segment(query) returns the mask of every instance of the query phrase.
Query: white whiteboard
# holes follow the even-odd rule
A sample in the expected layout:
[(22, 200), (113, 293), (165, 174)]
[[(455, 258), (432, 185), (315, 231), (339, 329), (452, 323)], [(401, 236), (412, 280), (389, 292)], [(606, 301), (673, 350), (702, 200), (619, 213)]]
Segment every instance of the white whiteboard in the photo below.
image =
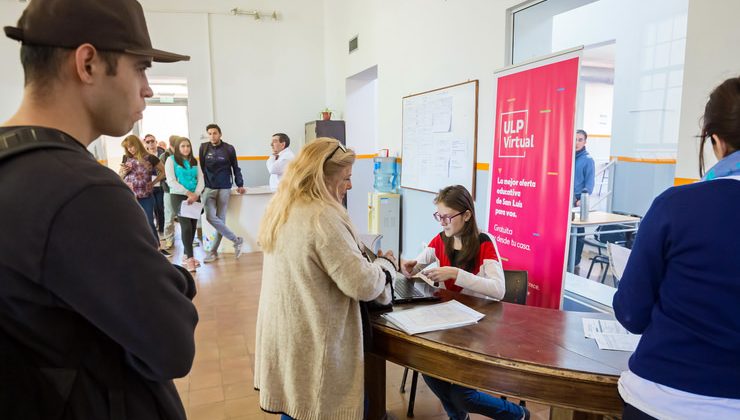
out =
[(475, 197), (475, 179), (477, 124), (478, 80), (459, 84), (409, 96), (403, 98), (402, 156), (401, 187), (436, 193), (446, 186), (459, 184), (465, 186)]

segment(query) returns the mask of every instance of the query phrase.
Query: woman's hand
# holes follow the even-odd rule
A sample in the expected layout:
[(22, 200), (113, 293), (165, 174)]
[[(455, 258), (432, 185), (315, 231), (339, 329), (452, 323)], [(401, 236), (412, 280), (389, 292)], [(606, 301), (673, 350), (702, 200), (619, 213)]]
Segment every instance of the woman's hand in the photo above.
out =
[(383, 251), (379, 249), (377, 255), (378, 257), (382, 257), (387, 259), (392, 262), (392, 263), (396, 268), (398, 265), (398, 263), (396, 259), (393, 254), (392, 250), (390, 250), (385, 253), (383, 253)]
[(131, 166), (126, 164), (123, 164), (123, 162), (120, 166), (119, 173), (122, 175), (127, 175), (131, 170)]
[(403, 275), (407, 277), (411, 277), (414, 273), (413, 272), (414, 268), (417, 264), (417, 260), (403, 260), (402, 258), (400, 268)]
[(191, 192), (187, 192), (187, 204), (190, 205), (197, 201), (199, 199), (199, 195), (196, 194)]
[(455, 267), (437, 267), (423, 270), (423, 272), (430, 280), (437, 282), (441, 282), (445, 281), (449, 279), (456, 279), (459, 271), (459, 269)]

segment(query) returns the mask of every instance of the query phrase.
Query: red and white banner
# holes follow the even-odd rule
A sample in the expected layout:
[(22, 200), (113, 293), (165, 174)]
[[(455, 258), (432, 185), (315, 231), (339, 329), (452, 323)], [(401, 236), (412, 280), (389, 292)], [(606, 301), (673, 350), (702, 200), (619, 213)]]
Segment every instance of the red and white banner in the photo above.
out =
[(535, 63), (524, 67), (501, 71), (497, 76), (495, 127), (490, 187), (488, 230), (495, 238), (506, 269), (527, 270), (529, 279), (528, 305), (558, 309), (561, 304), (568, 231), (569, 227), (577, 87), (579, 68), (579, 53), (568, 53), (541, 64)]

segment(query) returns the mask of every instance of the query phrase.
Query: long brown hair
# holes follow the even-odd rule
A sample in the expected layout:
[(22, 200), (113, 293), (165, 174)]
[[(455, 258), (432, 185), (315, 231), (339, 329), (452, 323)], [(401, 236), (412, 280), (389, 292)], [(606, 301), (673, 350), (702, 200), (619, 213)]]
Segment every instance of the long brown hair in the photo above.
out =
[(720, 138), (727, 144), (730, 153), (740, 149), (740, 78), (737, 77), (726, 80), (713, 90), (705, 107), (699, 155), (699, 166), (700, 176), (704, 177), (704, 149), (707, 138), (711, 139), (712, 145), (716, 141), (710, 136), (715, 135)]
[(445, 252), (452, 265), (470, 272), (475, 272), (480, 248), (480, 234), (475, 215), (474, 201), (471, 195), (465, 187), (460, 185), (453, 185), (440, 190), (434, 200), (434, 204), (441, 204), (454, 210), (459, 213), (469, 211), (470, 215), (470, 219), (464, 225), (459, 235), (462, 243), (462, 248), (456, 253), (454, 249), (454, 238), (441, 234), (442, 239), (445, 246)]
[[(131, 134), (124, 138), (121, 145), (124, 149), (125, 156), (128, 158), (131, 158), (144, 161), (149, 154), (146, 150), (144, 145), (138, 137), (138, 136)], [(128, 150), (128, 146), (132, 146), (131, 145), (135, 146), (137, 151), (135, 155), (132, 155)]]
[[(178, 166), (184, 167), (184, 161), (188, 161), (191, 167), (195, 167), (198, 163), (194, 156), (193, 150), (192, 143), (188, 138), (178, 136), (175, 140), (173, 145), (174, 151), (173, 156)], [(183, 141), (187, 141), (191, 147), (191, 151), (189, 157), (185, 157), (180, 151), (180, 146)]]

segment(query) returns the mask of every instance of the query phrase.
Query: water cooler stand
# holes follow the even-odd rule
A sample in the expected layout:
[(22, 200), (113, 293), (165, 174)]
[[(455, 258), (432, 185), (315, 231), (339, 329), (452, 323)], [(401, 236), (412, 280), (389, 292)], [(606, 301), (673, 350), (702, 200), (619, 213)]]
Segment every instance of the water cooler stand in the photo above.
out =
[(368, 229), (369, 233), (382, 235), (380, 248), (384, 251), (392, 250), (394, 255), (398, 259), (400, 248), (400, 194), (392, 193), (372, 192), (368, 194)]

